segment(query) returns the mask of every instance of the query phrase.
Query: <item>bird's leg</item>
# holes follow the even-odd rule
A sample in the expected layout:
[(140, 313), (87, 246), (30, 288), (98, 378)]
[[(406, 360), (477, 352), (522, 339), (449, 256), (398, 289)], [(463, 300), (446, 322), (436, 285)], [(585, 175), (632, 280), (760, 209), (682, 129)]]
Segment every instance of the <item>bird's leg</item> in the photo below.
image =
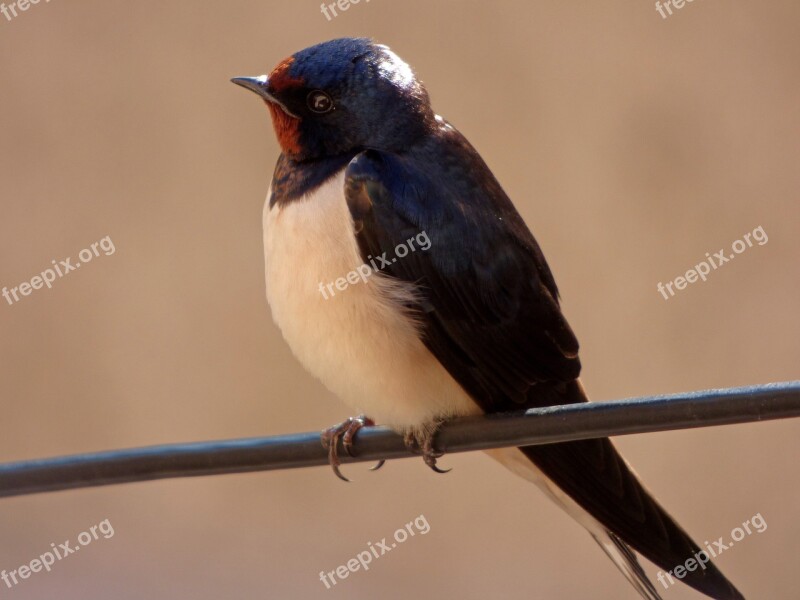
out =
[(409, 430), (404, 435), (404, 442), (407, 449), (416, 454), (421, 454), (426, 465), (434, 471), (438, 473), (447, 473), (452, 469), (442, 469), (437, 466), (437, 459), (443, 456), (444, 452), (437, 451), (434, 446), (435, 438), (446, 419), (437, 419), (427, 426), (422, 431), (414, 430)]
[[(341, 438), (343, 446), (349, 456), (353, 457), (353, 443), (356, 433), (365, 426), (372, 426), (375, 424), (373, 420), (363, 415), (349, 418), (345, 421), (321, 432), (321, 442), (324, 448), (328, 449), (329, 462), (335, 474), (344, 481), (351, 481), (342, 474), (339, 468), (341, 461), (339, 460), (337, 446)], [(386, 461), (381, 460), (369, 470), (378, 470)]]

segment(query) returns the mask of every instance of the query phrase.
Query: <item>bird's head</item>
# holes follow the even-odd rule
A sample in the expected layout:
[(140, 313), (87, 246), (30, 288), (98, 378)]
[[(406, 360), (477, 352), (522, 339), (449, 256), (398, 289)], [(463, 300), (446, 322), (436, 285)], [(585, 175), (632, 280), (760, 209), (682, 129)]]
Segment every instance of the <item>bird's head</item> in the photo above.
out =
[(410, 67), (387, 47), (363, 38), (343, 38), (322, 43), (299, 52), (280, 62), (270, 74), (257, 77), (236, 77), (232, 81), (258, 94), (268, 106), (277, 138), (284, 153), (292, 159), (300, 161), (335, 156), (368, 148), (387, 151), (399, 151), (426, 132), (434, 118), (427, 92)]

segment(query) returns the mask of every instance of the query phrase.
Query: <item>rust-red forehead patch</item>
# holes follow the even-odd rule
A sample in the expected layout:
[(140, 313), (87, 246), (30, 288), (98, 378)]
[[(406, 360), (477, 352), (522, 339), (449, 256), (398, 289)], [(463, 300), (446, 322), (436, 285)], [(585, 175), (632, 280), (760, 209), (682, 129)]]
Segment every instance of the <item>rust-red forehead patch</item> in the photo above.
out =
[(291, 87), (298, 87), (303, 85), (302, 79), (289, 76), (289, 69), (294, 61), (294, 57), (288, 57), (279, 63), (273, 70), (268, 77), (270, 87), (277, 93)]

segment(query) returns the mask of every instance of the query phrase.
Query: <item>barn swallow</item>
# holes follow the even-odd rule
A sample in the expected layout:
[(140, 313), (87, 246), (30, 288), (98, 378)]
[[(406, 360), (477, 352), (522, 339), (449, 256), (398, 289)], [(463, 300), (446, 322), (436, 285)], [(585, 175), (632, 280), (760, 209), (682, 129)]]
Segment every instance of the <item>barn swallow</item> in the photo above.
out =
[[(302, 365), (359, 414), (323, 435), (337, 468), (336, 445), (341, 436), (349, 447), (358, 428), (374, 419), (399, 431), (421, 451), (428, 465), (437, 469), (433, 439), (440, 422), (453, 417), (511, 411), (589, 401), (578, 378), (581, 368), (576, 337), (562, 313), (556, 283), (540, 247), (490, 169), (462, 134), (431, 108), (428, 93), (411, 68), (391, 50), (368, 39), (343, 38), (309, 47), (280, 62), (268, 76), (234, 78), (233, 82), (257, 93), (265, 102), (281, 149), (263, 213), (267, 297), (274, 321)], [(709, 557), (649, 494), (607, 438), (491, 451), (490, 455), (518, 475), (533, 482), (584, 526), (644, 599), (660, 598), (638, 561), (637, 552), (668, 572), (693, 557)], [(716, 600), (744, 600), (741, 594), (709, 560), (683, 576), (681, 581)], [(421, 235), (430, 242), (426, 250), (419, 246)], [(360, 276), (367, 264), (370, 276)]]

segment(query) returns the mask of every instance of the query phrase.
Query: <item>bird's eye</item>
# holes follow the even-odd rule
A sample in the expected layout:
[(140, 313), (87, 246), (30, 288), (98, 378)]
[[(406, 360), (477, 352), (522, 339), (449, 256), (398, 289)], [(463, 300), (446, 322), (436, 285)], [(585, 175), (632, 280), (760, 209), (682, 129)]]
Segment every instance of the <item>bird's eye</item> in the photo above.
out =
[(309, 93), (307, 97), (307, 103), (309, 110), (320, 115), (331, 111), (334, 107), (334, 103), (331, 97), (326, 93), (320, 90), (314, 90)]

